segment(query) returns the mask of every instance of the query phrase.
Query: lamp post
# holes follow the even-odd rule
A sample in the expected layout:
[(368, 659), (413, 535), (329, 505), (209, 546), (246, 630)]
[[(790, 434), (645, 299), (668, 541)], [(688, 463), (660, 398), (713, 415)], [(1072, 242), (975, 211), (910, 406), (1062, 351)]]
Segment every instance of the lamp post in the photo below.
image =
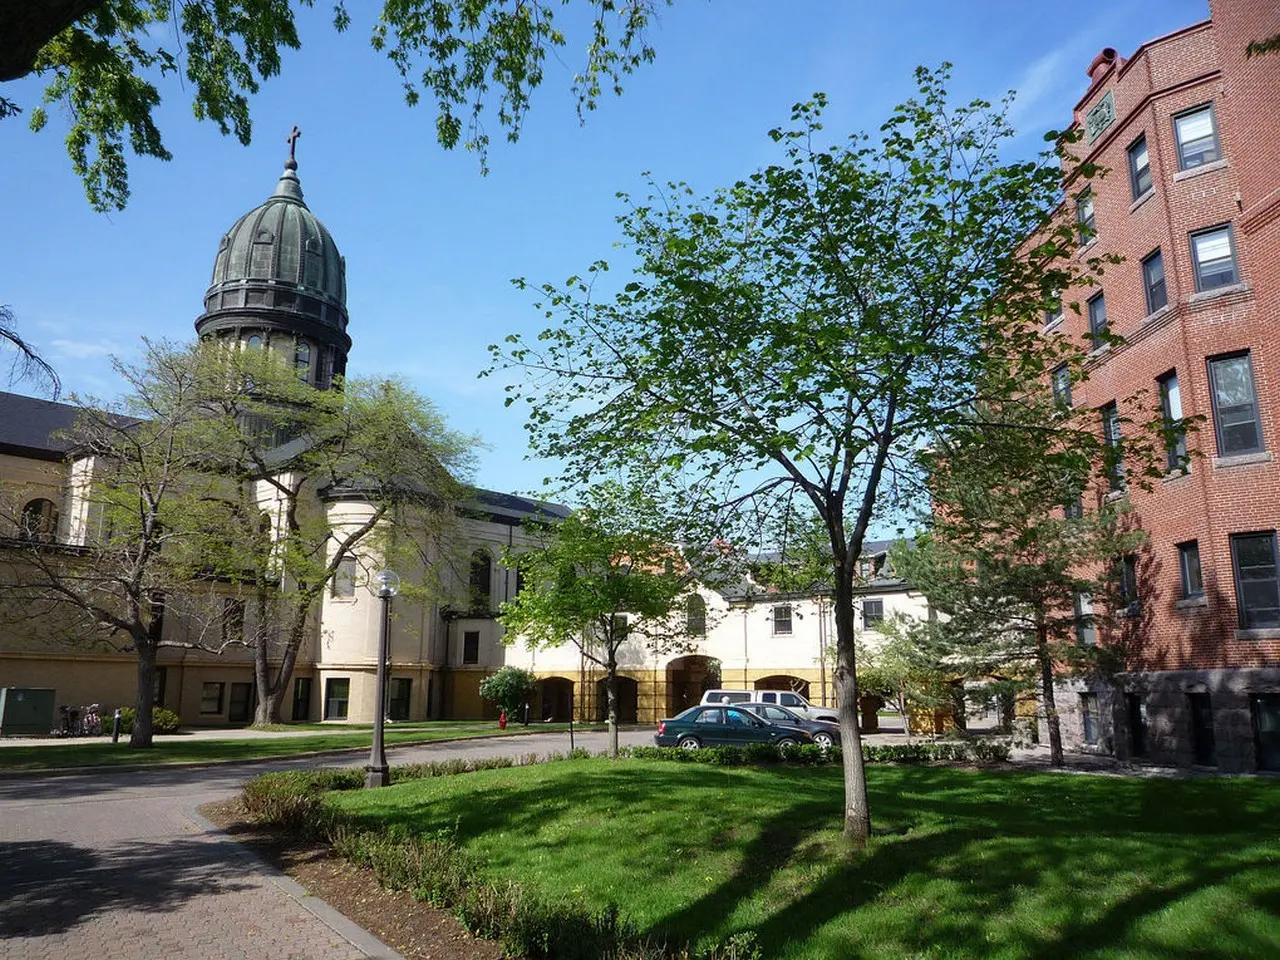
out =
[(369, 761), (365, 768), (365, 788), (383, 787), (389, 785), (389, 771), (384, 748), (384, 732), (386, 684), (386, 668), (390, 611), (392, 598), (397, 595), (401, 581), (396, 573), (388, 568), (376, 573), (373, 579), (381, 602), (381, 607), (375, 699), (376, 704), (373, 737)]

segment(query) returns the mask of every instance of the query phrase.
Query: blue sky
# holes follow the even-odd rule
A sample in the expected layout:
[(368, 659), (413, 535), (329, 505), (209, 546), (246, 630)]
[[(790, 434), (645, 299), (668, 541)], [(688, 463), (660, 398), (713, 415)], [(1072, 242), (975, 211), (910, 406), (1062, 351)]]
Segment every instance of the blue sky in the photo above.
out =
[[(369, 47), (362, 23), (336, 36), (322, 8), (300, 14), (303, 50), (286, 56), (282, 75), (268, 82), (254, 104), (255, 137), (248, 149), (194, 118), (179, 86), (166, 84), (159, 118), (173, 162), (132, 161), (132, 199), (125, 213), (92, 213), (63, 150), (64, 123), (55, 110), (45, 133), (32, 135), (21, 118), (0, 125), (0, 302), (13, 307), (23, 332), (59, 370), (67, 390), (110, 398), (120, 389), (108, 357), (136, 357), (141, 336), (190, 340), (219, 239), (237, 217), (269, 196), (287, 151), (284, 136), (297, 123), (299, 174), (309, 206), (328, 225), (348, 263), (352, 375), (403, 375), (441, 407), (454, 427), (486, 440), (475, 481), (492, 489), (538, 490), (547, 465), (529, 461), (520, 411), (503, 407), (501, 382), (475, 379), (488, 360), (487, 345), (513, 332), (540, 330), (543, 317), (509, 280), (562, 281), (598, 258), (615, 256), (617, 191), (643, 192), (642, 173), (689, 182), (700, 194), (731, 182), (775, 158), (765, 131), (788, 120), (790, 105), (821, 89), (832, 98), (825, 126), (832, 139), (878, 127), (893, 105), (910, 95), (915, 65), (953, 62), (953, 95), (995, 99), (1011, 87), (1021, 91), (1015, 113), (1023, 150), (1035, 152), (1044, 129), (1064, 126), (1087, 83), (1084, 69), (1102, 46), (1115, 46), (1125, 57), (1146, 40), (1208, 17), (1207, 0), (1119, 0), (1092, 7), (1087, 18), (1065, 16), (1064, 4), (1040, 2), (822, 2), (806, 0), (677, 0), (650, 35), (659, 56), (579, 127), (569, 89), (577, 51), (550, 63), (518, 144), (508, 145), (491, 119), (490, 175), (482, 178), (475, 156), (435, 145), (432, 111), (404, 106), (395, 70)], [(38, 83), (4, 84), (1, 93), (30, 107), (39, 97)]]

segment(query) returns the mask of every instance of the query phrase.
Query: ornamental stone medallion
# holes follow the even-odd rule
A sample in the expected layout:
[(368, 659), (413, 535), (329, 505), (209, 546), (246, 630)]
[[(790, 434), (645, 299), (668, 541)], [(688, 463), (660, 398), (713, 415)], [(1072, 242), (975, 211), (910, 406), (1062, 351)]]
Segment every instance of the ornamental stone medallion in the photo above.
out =
[(1090, 144), (1094, 142), (1116, 118), (1113, 91), (1108, 91), (1097, 104), (1086, 113), (1086, 128)]

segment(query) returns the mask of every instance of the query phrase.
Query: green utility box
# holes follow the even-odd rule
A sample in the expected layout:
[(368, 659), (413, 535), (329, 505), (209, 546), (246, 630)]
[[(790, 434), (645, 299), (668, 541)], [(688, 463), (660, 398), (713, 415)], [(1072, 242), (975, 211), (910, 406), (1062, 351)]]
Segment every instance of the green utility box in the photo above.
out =
[(47, 735), (52, 731), (56, 691), (52, 689), (36, 688), (8, 687), (0, 689), (0, 736)]

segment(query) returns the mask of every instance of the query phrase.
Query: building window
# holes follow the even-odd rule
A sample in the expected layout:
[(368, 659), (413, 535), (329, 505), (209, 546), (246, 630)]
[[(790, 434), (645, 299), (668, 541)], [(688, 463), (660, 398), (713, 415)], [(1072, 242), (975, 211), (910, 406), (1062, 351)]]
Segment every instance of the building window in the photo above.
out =
[(463, 652), (462, 661), (464, 665), (479, 663), (479, 655), (480, 631), (465, 631), (463, 637)]
[(1080, 704), (1083, 726), (1083, 740), (1086, 745), (1097, 745), (1099, 741), (1100, 727), (1100, 717), (1097, 693), (1081, 693), (1080, 698)]
[(1231, 543), (1236, 583), (1236, 594), (1240, 628), (1245, 629), (1280, 627), (1280, 581), (1277, 577), (1276, 560), (1276, 534), (1272, 532), (1231, 535)]
[(350, 678), (328, 678), (325, 685), (325, 700), (324, 719), (329, 720), (345, 720), (348, 716), (350, 689)]
[(1104, 294), (1100, 293), (1088, 301), (1090, 343), (1091, 349), (1096, 350), (1102, 347), (1106, 341), (1106, 335), (1109, 328)]
[(262, 336), (255, 334), (249, 337), (246, 341), (246, 347), (249, 349), (260, 349), (263, 343)]
[(221, 714), (223, 710), (224, 683), (219, 682), (203, 682), (201, 691), (200, 714), (205, 715), (212, 715)]
[(1128, 158), (1132, 197), (1135, 201), (1152, 189), (1152, 178), (1146, 139), (1144, 134), (1128, 148)]
[(1055, 405), (1062, 408), (1069, 408), (1072, 403), (1070, 370), (1065, 363), (1052, 370), (1052, 392)]
[(157, 667), (156, 670), (153, 683), (153, 701), (155, 706), (163, 707), (165, 704), (165, 700), (167, 681), (167, 667)]
[(1088, 243), (1095, 235), (1095, 224), (1094, 197), (1091, 190), (1087, 190), (1076, 199), (1076, 212), (1079, 240), (1082, 245)]
[(312, 678), (308, 677), (295, 678), (292, 708), (292, 721), (307, 721), (310, 717), (310, 706), (312, 691)]
[(1091, 647), (1096, 645), (1096, 632), (1091, 595), (1087, 592), (1079, 591), (1075, 595), (1073, 604), (1075, 633), (1077, 641), (1080, 645)]
[(1110, 491), (1114, 493), (1125, 490), (1125, 474), (1123, 458), (1121, 428), (1117, 405), (1113, 402), (1106, 405), (1101, 409), (1102, 430), (1105, 449), (1104, 454), (1105, 460), (1104, 465), (1108, 479)]
[(687, 631), (691, 636), (706, 636), (706, 604), (703, 598), (697, 594), (693, 594), (688, 599), (686, 605)]
[(1259, 414), (1250, 354), (1244, 353), (1209, 359), (1208, 363), (1212, 394), (1218, 453), (1222, 457), (1260, 452), (1264, 449), (1259, 420)]
[(1064, 514), (1064, 518), (1068, 520), (1078, 520), (1083, 518), (1084, 512), (1083, 496), (1078, 493), (1066, 501), (1063, 506)]
[(1173, 117), (1180, 170), (1191, 169), (1220, 159), (1220, 148), (1212, 104), (1207, 104)]
[(1137, 561), (1136, 555), (1130, 554), (1119, 558), (1117, 562), (1116, 573), (1118, 584), (1118, 605), (1121, 612), (1127, 615), (1138, 613), (1139, 603)]
[(883, 600), (879, 599), (872, 600), (867, 598), (862, 604), (863, 625), (868, 628), (875, 629), (884, 619), (884, 613)]
[(613, 638), (616, 643), (624, 642), (629, 637), (629, 621), (626, 614), (615, 614), (611, 616), (610, 626)]
[(295, 365), (300, 381), (305, 384), (310, 382), (311, 356), (311, 348), (307, 343), (299, 342), (295, 348)]
[(40, 542), (53, 542), (56, 538), (58, 523), (58, 511), (56, 506), (50, 499), (38, 498), (28, 502), (22, 507), (20, 523), (20, 534), (23, 539)]
[(1147, 705), (1145, 697), (1137, 694), (1126, 695), (1131, 755), (1135, 757), (1145, 757), (1148, 752), (1148, 718)]
[(1210, 695), (1206, 693), (1194, 693), (1188, 695), (1190, 714), (1193, 750), (1195, 764), (1202, 766), (1217, 766), (1216, 751)]
[(1186, 471), (1188, 462), (1185, 431), (1182, 421), (1182, 410), (1179, 385), (1176, 371), (1170, 371), (1158, 379), (1167, 467), (1169, 472)]
[(475, 611), (486, 611), (490, 609), (491, 601), (491, 576), (492, 566), (490, 554), (487, 550), (480, 548), (473, 553), (470, 561), (469, 576), (469, 592), (470, 610)]
[(409, 721), (410, 713), (412, 678), (391, 678), (389, 686), (386, 716), (393, 721)]
[(331, 584), (331, 596), (338, 598), (354, 598), (357, 570), (357, 563), (355, 557), (347, 556), (340, 560)]
[(792, 631), (792, 609), (790, 605), (775, 605), (772, 609), (772, 616), (773, 636), (790, 635)]
[(1197, 541), (1191, 541), (1177, 545), (1179, 560), (1183, 600), (1203, 597), (1204, 591), (1200, 559)]
[(245, 601), (240, 598), (224, 598), (221, 620), (221, 641), (223, 645), (242, 643), (244, 639)]
[(1231, 230), (1228, 225), (1190, 235), (1197, 291), (1207, 291), (1237, 283), (1239, 279)]
[(1252, 717), (1254, 727), (1257, 769), (1261, 771), (1273, 771), (1280, 770), (1280, 694), (1261, 694), (1252, 696)]
[(1056, 293), (1044, 313), (1044, 324), (1046, 328), (1054, 325), (1061, 321), (1063, 317), (1063, 306), (1060, 293)]
[(1147, 311), (1149, 315), (1165, 307), (1168, 301), (1165, 275), (1161, 251), (1157, 249), (1142, 261), (1142, 268), (1146, 299)]

